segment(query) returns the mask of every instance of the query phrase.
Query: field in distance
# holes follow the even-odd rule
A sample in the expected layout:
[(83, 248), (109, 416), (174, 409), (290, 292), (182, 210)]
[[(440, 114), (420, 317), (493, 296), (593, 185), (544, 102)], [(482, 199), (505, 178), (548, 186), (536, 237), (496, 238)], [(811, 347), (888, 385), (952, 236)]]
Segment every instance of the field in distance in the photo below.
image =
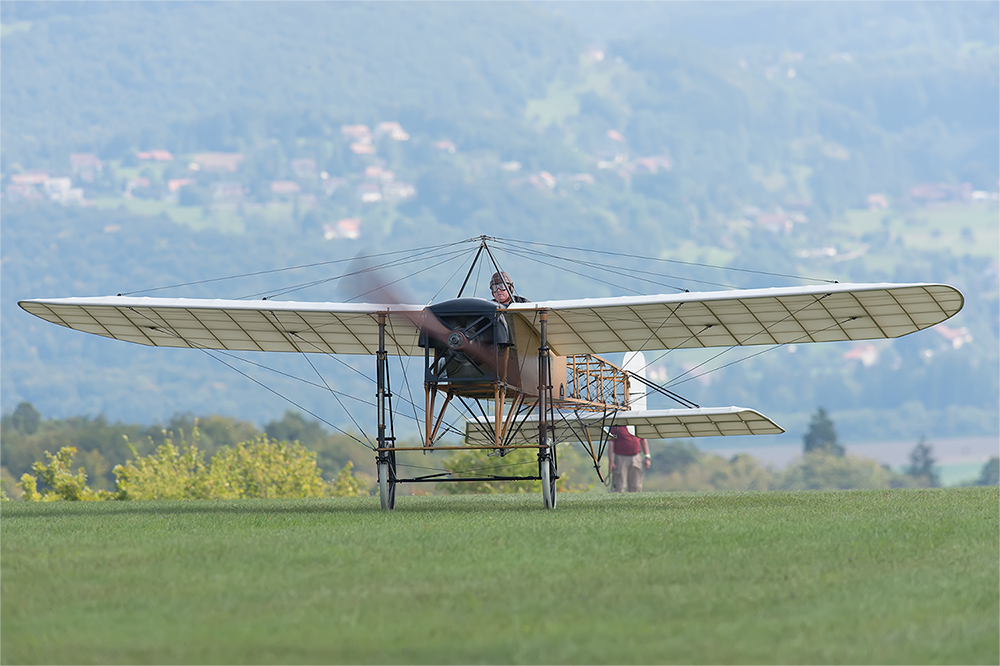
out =
[(556, 511), (544, 511), (536, 495), (401, 497), (394, 512), (380, 512), (377, 498), (282, 501), (200, 502), (2, 503), (2, 568), (0, 598), (2, 663), (940, 663), (995, 664), (1000, 660), (1000, 507), (996, 486), (961, 489), (626, 495), (563, 494)]

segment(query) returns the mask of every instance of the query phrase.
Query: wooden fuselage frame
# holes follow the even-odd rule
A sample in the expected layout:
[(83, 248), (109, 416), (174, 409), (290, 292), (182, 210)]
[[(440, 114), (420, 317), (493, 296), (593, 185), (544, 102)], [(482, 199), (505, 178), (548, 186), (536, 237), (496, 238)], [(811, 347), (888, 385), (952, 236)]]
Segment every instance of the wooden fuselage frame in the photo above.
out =
[[(531, 412), (542, 404), (548, 409), (598, 411), (628, 410), (629, 376), (619, 367), (599, 357), (591, 355), (558, 356), (550, 351), (539, 333), (538, 320), (545, 318), (545, 307), (531, 311), (514, 313), (497, 312), (499, 317), (504, 317), (512, 339), (511, 344), (480, 347), (481, 356), (496, 358), (496, 368), (484, 373), (483, 379), (478, 381), (425, 380), (425, 415), (424, 448), (434, 447), (449, 404), (456, 398), (477, 403), (482, 414), (488, 416), (492, 432), (492, 446), (445, 446), (437, 449), (509, 448), (535, 447), (539, 445), (505, 445), (512, 428), (517, 427), (517, 415)], [(428, 353), (426, 357), (429, 368), (439, 361), (439, 355)], [(531, 314), (535, 320), (530, 322), (525, 316)], [(438, 404), (438, 394), (444, 397)]]

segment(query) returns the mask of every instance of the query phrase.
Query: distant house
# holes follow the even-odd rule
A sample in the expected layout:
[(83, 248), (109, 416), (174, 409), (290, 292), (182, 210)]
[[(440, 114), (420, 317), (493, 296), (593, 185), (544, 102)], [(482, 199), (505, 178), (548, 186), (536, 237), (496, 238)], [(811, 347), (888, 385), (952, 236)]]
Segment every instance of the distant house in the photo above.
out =
[(883, 194), (876, 193), (868, 195), (866, 199), (870, 210), (884, 210), (889, 208), (889, 203), (887, 197)]
[(857, 346), (842, 355), (844, 360), (856, 360), (861, 362), (864, 367), (870, 367), (878, 362), (879, 352), (875, 345), (869, 343)]
[(70, 161), (73, 178), (81, 180), (89, 183), (94, 181), (96, 173), (102, 171), (103, 168), (101, 160), (95, 155), (91, 153), (74, 153), (70, 155)]
[(606, 134), (608, 137), (617, 142), (624, 142), (625, 140), (623, 135), (619, 132), (615, 130), (611, 129), (606, 132)]
[(44, 183), (44, 188), (47, 194), (51, 197), (54, 195), (58, 196), (68, 191), (72, 188), (72, 182), (71, 178), (65, 177), (59, 177), (57, 178), (49, 178)]
[(673, 166), (672, 159), (667, 155), (656, 155), (654, 156), (644, 157), (636, 160), (636, 166), (644, 169), (652, 174), (656, 174), (661, 170), (666, 171), (670, 171)]
[(371, 143), (363, 142), (355, 142), (350, 145), (350, 150), (354, 153), (360, 155), (368, 155), (376, 153), (376, 148)]
[(755, 222), (756, 226), (774, 232), (784, 231), (786, 234), (791, 232), (793, 223), (787, 213), (778, 208), (774, 213), (761, 213), (756, 216)]
[(168, 180), (168, 190), (172, 193), (176, 193), (182, 188), (193, 183), (195, 180), (188, 178), (184, 178), (180, 179), (172, 179)]
[(241, 164), (245, 157), (242, 153), (225, 153), (209, 152), (197, 154), (193, 157), (192, 162), (197, 168), (194, 170), (203, 170), (207, 172), (228, 173), (233, 173), (239, 170)]
[(173, 161), (174, 157), (168, 150), (153, 150), (151, 151), (141, 151), (136, 153), (136, 158), (140, 160), (166, 162)]
[(297, 182), (288, 180), (284, 180), (280, 181), (273, 181), (270, 185), (271, 192), (278, 195), (292, 195), (301, 192), (301, 187)]
[(452, 154), (456, 153), (456, 146), (452, 141), (448, 140), (442, 140), (434, 143), (435, 148)]
[(973, 341), (973, 337), (967, 327), (951, 328), (944, 324), (939, 324), (933, 327), (933, 328), (939, 335), (950, 343), (954, 349), (959, 349), (964, 345)]
[(44, 172), (32, 171), (20, 174), (15, 174), (11, 176), (11, 182), (18, 185), (37, 185), (44, 184), (49, 178), (49, 174)]
[(26, 184), (11, 183), (6, 186), (5, 190), (7, 199), (12, 202), (20, 200), (37, 200), (42, 198), (40, 193), (37, 190), (34, 185)]
[(416, 188), (413, 184), (402, 182), (391, 182), (384, 185), (382, 189), (382, 193), (385, 200), (390, 201), (397, 201), (410, 199), (416, 196), (417, 192)]
[(375, 138), (379, 138), (387, 134), (394, 140), (399, 141), (405, 141), (409, 139), (409, 135), (401, 126), (398, 122), (392, 121), (379, 122), (375, 132)]
[(360, 228), (361, 220), (358, 218), (345, 218), (333, 223), (324, 223), (324, 239), (331, 240), (338, 238), (357, 239), (360, 235)]
[(371, 180), (375, 180), (385, 182), (392, 182), (395, 178), (395, 174), (391, 170), (387, 170), (380, 166), (376, 165), (371, 165), (366, 167), (365, 174), (366, 179)]
[(937, 183), (925, 183), (919, 184), (911, 188), (910, 193), (911, 198), (918, 201), (931, 202), (953, 200), (959, 200), (968, 201), (973, 199), (973, 190), (970, 183), (963, 183), (955, 185), (942, 182)]
[(53, 201), (65, 204), (82, 204), (84, 201), (84, 194), (82, 188), (72, 188), (72, 179), (68, 177), (62, 177), (58, 178), (51, 178), (45, 181), (44, 188), (49, 199)]
[(346, 124), (341, 126), (340, 130), (343, 137), (357, 141), (363, 141), (370, 142), (372, 139), (372, 134), (367, 125), (361, 124), (348, 125)]
[(374, 183), (362, 183), (357, 189), (358, 196), (362, 202), (369, 203), (373, 203), (381, 201), (383, 197), (378, 185)]

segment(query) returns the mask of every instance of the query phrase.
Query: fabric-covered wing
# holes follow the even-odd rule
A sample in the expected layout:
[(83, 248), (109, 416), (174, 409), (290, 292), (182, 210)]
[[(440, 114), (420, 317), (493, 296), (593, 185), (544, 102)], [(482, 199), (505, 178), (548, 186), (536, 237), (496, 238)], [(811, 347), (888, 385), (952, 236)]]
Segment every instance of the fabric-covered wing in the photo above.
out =
[[(599, 441), (602, 427), (613, 425), (634, 425), (638, 438), (659, 439), (720, 436), (772, 435), (784, 433), (783, 429), (765, 416), (751, 409), (736, 407), (716, 408), (677, 409), (619, 412), (605, 421), (600, 414), (589, 413), (567, 416), (566, 421), (559, 421), (555, 427), (556, 442)], [(466, 422), (466, 442), (475, 445), (487, 445), (491, 442), (488, 425), (485, 429), (480, 418)], [(538, 424), (537, 414), (526, 419), (510, 444), (528, 444), (537, 442)]]
[(24, 300), (18, 303), (24, 310), (47, 321), (77, 330), (115, 339), (151, 346), (243, 351), (309, 352), (343, 354), (375, 354), (378, 349), (378, 312), (387, 312), (386, 348), (391, 354), (414, 355), (424, 354), (417, 344), (419, 323), (423, 306), (338, 303), (306, 303), (294, 302), (113, 297)]
[(548, 309), (547, 339), (552, 350), (558, 355), (611, 353), (615, 352), (896, 338), (938, 324), (960, 311), (965, 299), (955, 287), (937, 284), (836, 284), (832, 285), (559, 301), (511, 305), (507, 311), (518, 313), (538, 331), (538, 309)]

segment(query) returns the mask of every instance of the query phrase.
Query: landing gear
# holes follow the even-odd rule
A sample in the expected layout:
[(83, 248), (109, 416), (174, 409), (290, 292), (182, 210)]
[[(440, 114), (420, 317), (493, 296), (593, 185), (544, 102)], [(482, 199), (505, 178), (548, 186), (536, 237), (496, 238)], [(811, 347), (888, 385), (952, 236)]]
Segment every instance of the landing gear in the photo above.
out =
[(382, 452), (378, 458), (378, 477), (381, 508), (384, 510), (393, 510), (395, 505), (396, 484), (396, 473), (395, 454), (392, 450), (387, 452)]
[(542, 487), (543, 504), (545, 509), (554, 509), (556, 505), (556, 491), (557, 477), (555, 461), (551, 451), (545, 449), (545, 453), (539, 452), (539, 469)]
[[(392, 449), (395, 445), (394, 430), (392, 426), (392, 412), (387, 355), (385, 344), (386, 313), (378, 313), (379, 347), (377, 354), (377, 398), (378, 406), (377, 465), (380, 501), (382, 510), (393, 510), (395, 505), (395, 494), (397, 482), (395, 453)], [(388, 424), (385, 416), (389, 415)], [(387, 424), (389, 431), (387, 435)]]

